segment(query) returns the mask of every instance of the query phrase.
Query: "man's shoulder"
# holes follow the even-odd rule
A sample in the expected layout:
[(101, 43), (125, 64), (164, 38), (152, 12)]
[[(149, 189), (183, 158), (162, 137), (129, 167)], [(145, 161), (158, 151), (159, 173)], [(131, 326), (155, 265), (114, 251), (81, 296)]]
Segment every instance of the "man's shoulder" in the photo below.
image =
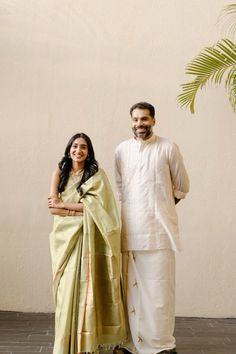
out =
[(156, 142), (157, 144), (161, 145), (166, 148), (172, 148), (176, 146), (176, 143), (166, 138), (158, 136)]
[(134, 139), (132, 138), (125, 140), (118, 144), (115, 150), (117, 152), (121, 151), (129, 146), (133, 143)]
[(171, 140), (168, 139), (163, 137), (164, 136), (159, 136), (158, 134), (157, 138), (157, 142), (161, 143), (159, 144), (172, 145), (173, 144)]
[[(176, 144), (168, 139), (164, 137), (158, 136), (155, 135), (155, 139), (153, 139), (151, 143), (155, 145), (153, 146), (160, 146), (166, 149), (171, 149), (176, 146)], [(134, 138), (130, 138), (130, 139), (125, 140), (118, 144), (115, 150), (116, 154), (122, 153), (123, 152), (127, 152), (127, 148), (128, 150), (133, 144), (135, 147), (136, 142)]]

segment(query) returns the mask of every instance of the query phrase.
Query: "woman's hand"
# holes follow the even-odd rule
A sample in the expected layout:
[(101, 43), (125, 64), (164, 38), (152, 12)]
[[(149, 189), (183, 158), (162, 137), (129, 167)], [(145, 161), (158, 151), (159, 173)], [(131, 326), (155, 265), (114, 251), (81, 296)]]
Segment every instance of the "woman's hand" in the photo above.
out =
[(58, 197), (54, 196), (49, 196), (48, 199), (48, 206), (49, 208), (53, 208), (62, 209), (63, 207), (63, 203)]
[(80, 203), (75, 203), (63, 202), (58, 196), (52, 195), (48, 197), (48, 208), (50, 209), (50, 213), (53, 215), (68, 216), (82, 216), (83, 214), (83, 205), (80, 201)]

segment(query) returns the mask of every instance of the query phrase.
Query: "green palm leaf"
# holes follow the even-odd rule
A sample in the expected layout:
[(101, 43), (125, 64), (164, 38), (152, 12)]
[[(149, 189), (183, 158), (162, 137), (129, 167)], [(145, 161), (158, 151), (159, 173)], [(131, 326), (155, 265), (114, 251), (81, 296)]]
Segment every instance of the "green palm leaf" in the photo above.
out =
[(194, 113), (194, 105), (197, 92), (205, 86), (209, 82), (217, 85), (221, 83), (223, 77), (226, 71), (229, 71), (226, 81), (226, 86), (228, 90), (230, 102), (234, 110), (236, 111), (236, 76), (235, 78), (236, 70), (236, 45), (228, 39), (221, 39), (215, 46), (204, 48), (196, 58), (186, 66), (186, 73), (195, 76), (195, 80), (181, 85), (182, 89), (182, 93), (178, 95), (177, 99), (180, 105), (188, 107), (189, 106), (191, 113)]
[(227, 5), (223, 10), (221, 14), (220, 19), (221, 23), (223, 20), (225, 23), (225, 27), (227, 27), (227, 37), (230, 36), (234, 35), (236, 31), (236, 4), (229, 4), (231, 5)]
[(236, 14), (236, 4), (229, 4), (231, 5), (227, 5), (223, 10), (226, 14)]
[(229, 98), (229, 100), (231, 104), (234, 109), (235, 113), (236, 111), (236, 68), (232, 68), (231, 72), (230, 73), (230, 77), (227, 78), (226, 86), (228, 90)]

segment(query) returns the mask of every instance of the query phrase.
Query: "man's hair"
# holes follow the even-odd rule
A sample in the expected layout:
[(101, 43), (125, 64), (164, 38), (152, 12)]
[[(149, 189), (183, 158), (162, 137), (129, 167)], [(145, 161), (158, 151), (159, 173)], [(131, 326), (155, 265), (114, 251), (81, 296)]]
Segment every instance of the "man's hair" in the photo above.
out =
[(135, 104), (130, 108), (130, 113), (131, 117), (132, 115), (133, 110), (137, 108), (141, 109), (145, 109), (149, 110), (150, 116), (153, 118), (155, 118), (155, 110), (154, 106), (146, 102), (139, 102)]

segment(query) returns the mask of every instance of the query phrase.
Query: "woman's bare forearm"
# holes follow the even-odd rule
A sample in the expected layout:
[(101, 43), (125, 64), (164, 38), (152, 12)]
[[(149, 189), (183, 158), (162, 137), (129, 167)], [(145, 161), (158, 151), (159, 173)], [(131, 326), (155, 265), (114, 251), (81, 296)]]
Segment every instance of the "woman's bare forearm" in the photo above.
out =
[(52, 196), (48, 197), (48, 207), (51, 208), (60, 209), (64, 209), (79, 212), (83, 212), (83, 204), (81, 203), (77, 203), (65, 202), (61, 201), (58, 197), (57, 197)]
[(62, 208), (65, 209), (74, 211), (83, 212), (83, 204), (81, 203), (74, 203), (66, 202), (62, 202), (61, 205)]
[(50, 213), (53, 215), (64, 216), (62, 217), (71, 216), (80, 216), (84, 214), (80, 211), (71, 210), (67, 209), (59, 208), (49, 208)]

